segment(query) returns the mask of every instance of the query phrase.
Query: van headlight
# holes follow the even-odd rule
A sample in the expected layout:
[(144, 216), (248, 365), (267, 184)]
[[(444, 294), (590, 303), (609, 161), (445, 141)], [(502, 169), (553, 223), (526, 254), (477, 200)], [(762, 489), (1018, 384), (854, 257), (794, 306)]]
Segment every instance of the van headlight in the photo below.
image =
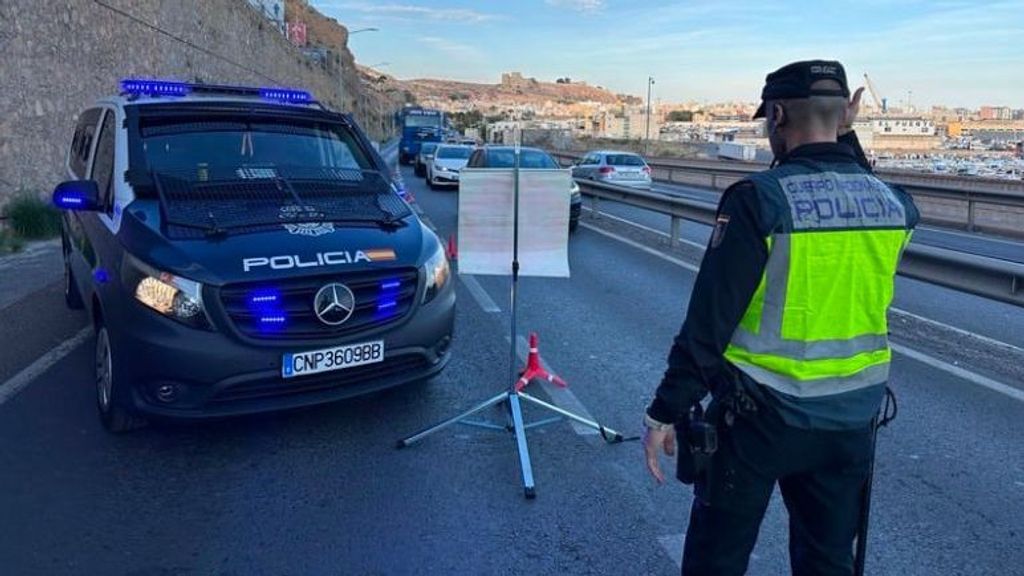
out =
[(581, 193), (580, 188), (578, 184), (575, 180), (572, 180), (570, 191), (571, 201), (575, 201), (581, 197)]
[(423, 299), (423, 303), (427, 303), (437, 296), (437, 295), (450, 279), (450, 266), (443, 248), (439, 244), (437, 249), (433, 256), (424, 264), (422, 271), (426, 280), (426, 287)]
[(196, 328), (209, 328), (210, 324), (202, 301), (202, 285), (192, 280), (157, 270), (133, 257), (127, 257), (123, 271), (125, 286), (132, 290), (135, 298), (141, 304), (162, 315)]

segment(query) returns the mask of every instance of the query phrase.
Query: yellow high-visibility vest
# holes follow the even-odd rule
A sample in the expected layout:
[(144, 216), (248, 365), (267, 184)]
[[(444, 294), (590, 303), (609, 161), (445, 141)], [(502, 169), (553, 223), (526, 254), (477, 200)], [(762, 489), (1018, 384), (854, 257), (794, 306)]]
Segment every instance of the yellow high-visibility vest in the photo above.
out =
[(918, 215), (908, 195), (852, 164), (827, 164), (808, 161), (785, 165), (750, 177), (759, 195), (762, 217), (773, 226), (765, 240), (769, 256), (761, 281), (725, 353), (726, 358), (755, 381), (785, 394), (799, 398), (813, 398), (853, 391), (885, 383), (888, 379), (891, 353), (888, 343), (887, 311), (892, 300), (896, 269)]

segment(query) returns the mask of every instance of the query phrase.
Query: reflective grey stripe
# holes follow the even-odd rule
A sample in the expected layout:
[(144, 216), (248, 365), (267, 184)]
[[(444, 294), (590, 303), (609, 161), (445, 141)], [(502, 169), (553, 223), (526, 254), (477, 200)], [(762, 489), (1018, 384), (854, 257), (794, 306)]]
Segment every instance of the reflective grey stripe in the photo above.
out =
[(890, 366), (888, 362), (871, 366), (855, 374), (844, 377), (832, 377), (810, 380), (800, 380), (773, 372), (764, 368), (743, 362), (734, 362), (734, 365), (757, 382), (788, 395), (803, 398), (827, 396), (856, 390), (885, 383), (888, 379)]
[(798, 174), (782, 177), (778, 181), (789, 204), (794, 230), (804, 230), (842, 228), (873, 228), (906, 227), (906, 210), (891, 188), (873, 175), (865, 173), (839, 173), (830, 171)]
[(759, 330), (760, 334), (781, 335), (786, 298), (790, 265), (791, 237), (787, 234), (775, 234), (773, 238), (771, 250), (765, 269), (765, 283), (764, 302)]
[(734, 334), (730, 343), (751, 353), (772, 355), (801, 360), (812, 360), (846, 358), (862, 353), (886, 349), (888, 345), (887, 335), (870, 334), (842, 340), (799, 341), (782, 339), (778, 332), (765, 332), (761, 334), (754, 334), (740, 327)]

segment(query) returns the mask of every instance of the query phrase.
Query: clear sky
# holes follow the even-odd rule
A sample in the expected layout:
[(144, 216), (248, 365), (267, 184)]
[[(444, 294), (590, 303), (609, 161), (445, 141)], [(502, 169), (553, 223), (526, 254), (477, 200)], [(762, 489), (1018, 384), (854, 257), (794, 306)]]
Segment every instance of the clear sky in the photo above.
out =
[(502, 71), (516, 71), (545, 80), (566, 76), (622, 92), (645, 95), (647, 75), (655, 76), (654, 97), (664, 102), (756, 100), (766, 73), (790, 61), (813, 58), (839, 59), (845, 64), (851, 84), (861, 85), (866, 71), (883, 97), (898, 107), (909, 95), (914, 106), (937, 104), (975, 107), (986, 104), (1024, 108), (1024, 0), (1005, 2), (922, 0), (870, 0), (781, 2), (740, 0), (677, 2), (652, 0), (310, 0), (315, 7), (353, 30), (373, 26), (381, 30), (352, 35), (349, 45), (360, 64), (390, 63), (380, 69), (400, 78), (440, 78), (497, 83)]

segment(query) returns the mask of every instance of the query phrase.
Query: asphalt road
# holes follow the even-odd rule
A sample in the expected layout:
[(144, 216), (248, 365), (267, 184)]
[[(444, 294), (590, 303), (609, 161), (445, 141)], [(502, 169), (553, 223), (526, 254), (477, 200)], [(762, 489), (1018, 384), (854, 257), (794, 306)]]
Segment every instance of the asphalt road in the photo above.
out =
[[(0, 574), (176, 575), (183, 574), (582, 574), (674, 574), (690, 498), (687, 488), (675, 483), (656, 488), (644, 472), (638, 443), (609, 445), (562, 422), (529, 433), (539, 498), (522, 499), (514, 443), (508, 434), (458, 427), (398, 452), (393, 441), (500, 391), (507, 375), (507, 278), (462, 277), (454, 359), (448, 370), (434, 381), (320, 408), (187, 426), (160, 424), (120, 437), (104, 433), (96, 420), (91, 380), (91, 341), (54, 363), (0, 405)], [(902, 400), (899, 420), (881, 434), (868, 568), (874, 574), (1024, 575), (1024, 450), (1024, 403), (899, 354), (893, 365), (893, 384)], [(668, 346), (681, 321), (694, 272), (584, 226), (570, 240), (571, 279), (522, 279), (521, 332), (538, 331), (547, 363), (570, 382), (571, 400), (605, 424), (630, 435), (640, 432), (640, 417), (662, 372)], [(0, 310), (0, 385), (57, 341), (76, 333), (85, 319), (61, 309), (59, 289), (39, 290)], [(765, 520), (749, 573), (775, 576), (787, 571), (785, 514), (777, 500)], [(445, 239), (455, 229), (457, 192), (430, 192), (406, 169), (405, 182)], [(934, 295), (951, 316), (976, 314), (963, 299)]]

